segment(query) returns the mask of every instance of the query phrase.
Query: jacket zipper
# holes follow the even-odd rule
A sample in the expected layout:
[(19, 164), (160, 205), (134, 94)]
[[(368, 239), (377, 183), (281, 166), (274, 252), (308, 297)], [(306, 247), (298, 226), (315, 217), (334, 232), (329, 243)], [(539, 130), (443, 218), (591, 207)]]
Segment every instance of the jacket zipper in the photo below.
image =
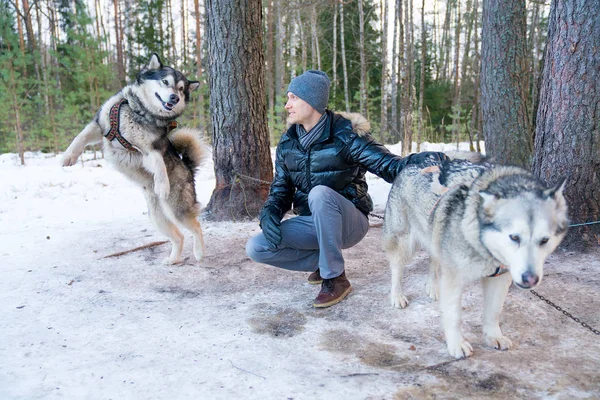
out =
[(307, 195), (309, 194), (312, 189), (312, 184), (310, 176), (310, 161), (311, 151), (310, 146), (309, 149), (307, 151), (308, 155), (307, 158), (307, 162), (306, 173), (308, 181), (308, 190)]

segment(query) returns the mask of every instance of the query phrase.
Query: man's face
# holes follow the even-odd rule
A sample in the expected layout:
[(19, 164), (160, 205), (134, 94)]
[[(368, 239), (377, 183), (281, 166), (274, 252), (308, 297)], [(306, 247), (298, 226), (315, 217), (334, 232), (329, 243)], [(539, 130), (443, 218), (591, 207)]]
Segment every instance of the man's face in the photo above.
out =
[(289, 124), (303, 124), (312, 122), (315, 118), (319, 119), (321, 115), (311, 106), (305, 101), (301, 99), (291, 92), (287, 92), (288, 100), (285, 107), (289, 114), (287, 120)]

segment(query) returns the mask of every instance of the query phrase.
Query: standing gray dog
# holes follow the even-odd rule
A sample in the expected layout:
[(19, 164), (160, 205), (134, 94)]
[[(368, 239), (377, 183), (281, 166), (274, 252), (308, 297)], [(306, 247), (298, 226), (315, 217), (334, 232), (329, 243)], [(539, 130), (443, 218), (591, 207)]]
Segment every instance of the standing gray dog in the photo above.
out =
[(70, 166), (75, 164), (87, 144), (102, 141), (106, 159), (122, 173), (142, 187), (148, 206), (150, 217), (157, 229), (168, 237), (173, 245), (170, 256), (164, 260), (165, 264), (180, 263), (184, 237), (176, 225), (180, 225), (192, 231), (194, 239), (193, 252), (199, 262), (204, 256), (204, 245), (201, 227), (198, 218), (199, 210), (194, 183), (194, 171), (201, 164), (206, 152), (200, 138), (200, 131), (188, 128), (176, 128), (175, 119), (183, 113), (191, 92), (199, 87), (199, 82), (187, 80), (181, 72), (162, 65), (158, 55), (153, 54), (145, 68), (139, 72), (135, 80), (109, 99), (101, 108), (94, 118), (73, 141), (64, 153), (63, 166)]
[[(461, 299), (464, 285), (476, 280), (482, 281), (484, 298), (483, 329), (485, 344), (503, 350), (512, 347), (512, 342), (501, 333), (499, 318), (511, 280), (519, 287), (529, 289), (539, 284), (542, 278), (544, 261), (560, 243), (568, 228), (567, 204), (563, 196), (564, 178), (553, 188), (546, 188), (531, 174), (519, 168), (476, 164), (461, 159), (442, 163), (431, 162), (424, 164), (407, 166), (396, 179), (391, 189), (385, 214), (384, 231), (384, 243), (391, 269), (391, 304), (402, 309), (409, 303), (403, 293), (401, 283), (404, 267), (411, 260), (416, 247), (424, 247), (432, 257), (426, 291), (435, 300), (439, 296), (443, 326), (449, 353), (456, 358), (472, 355), (473, 348), (464, 338), (461, 331)], [(438, 273), (440, 277), (438, 292)]]

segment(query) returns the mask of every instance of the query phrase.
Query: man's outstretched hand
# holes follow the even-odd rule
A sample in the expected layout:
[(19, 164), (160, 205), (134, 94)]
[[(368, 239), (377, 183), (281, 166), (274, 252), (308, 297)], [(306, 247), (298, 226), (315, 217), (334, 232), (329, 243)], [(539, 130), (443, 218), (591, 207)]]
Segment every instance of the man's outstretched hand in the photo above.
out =
[(282, 239), (281, 232), (281, 220), (278, 216), (271, 212), (265, 212), (260, 221), (260, 226), (266, 239), (273, 247), (277, 247), (281, 243)]

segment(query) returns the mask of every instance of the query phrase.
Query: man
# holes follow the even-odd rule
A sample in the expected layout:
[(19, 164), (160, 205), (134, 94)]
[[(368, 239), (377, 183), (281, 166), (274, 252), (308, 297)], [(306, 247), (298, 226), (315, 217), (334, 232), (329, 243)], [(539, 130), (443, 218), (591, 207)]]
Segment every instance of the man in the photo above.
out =
[[(260, 225), (263, 232), (247, 241), (246, 252), (254, 261), (292, 270), (311, 272), (307, 281), (312, 284), (321, 284), (321, 289), (313, 304), (316, 307), (326, 307), (336, 304), (345, 298), (352, 288), (346, 276), (342, 249), (353, 247), (363, 239), (369, 228), (368, 214), (373, 207), (365, 178), (367, 170), (391, 183), (406, 164), (422, 162), (426, 157), (446, 157), (441, 153), (428, 153), (412, 154), (404, 159), (391, 153), (382, 145), (374, 141), (368, 130), (368, 122), (356, 114), (353, 122), (341, 115), (327, 110), (330, 81), (323, 71), (310, 70), (292, 80), (288, 88), (288, 100), (285, 107), (289, 114), (288, 122), (291, 126), (281, 139), (276, 150), (275, 172), (269, 195), (260, 214)], [(292, 206), (297, 217), (281, 221), (284, 215)]]

